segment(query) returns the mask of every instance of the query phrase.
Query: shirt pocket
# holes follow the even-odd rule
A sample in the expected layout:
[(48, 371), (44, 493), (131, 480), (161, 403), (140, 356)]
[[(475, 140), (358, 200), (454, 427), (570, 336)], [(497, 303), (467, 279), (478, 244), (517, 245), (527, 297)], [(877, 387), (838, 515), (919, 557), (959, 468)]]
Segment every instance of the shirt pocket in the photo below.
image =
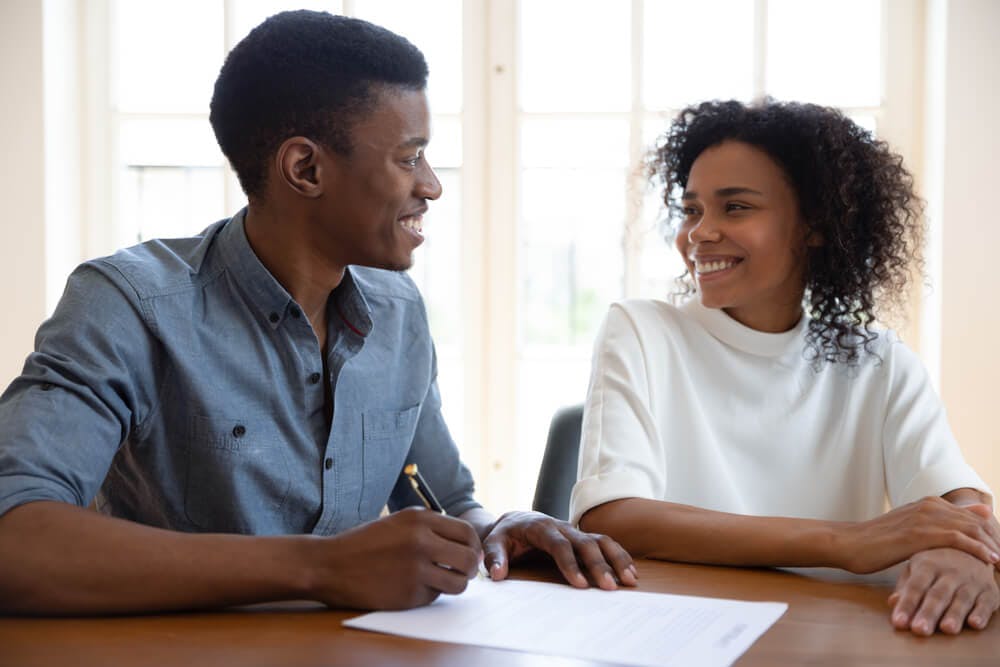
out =
[(421, 406), (419, 404), (402, 410), (367, 410), (362, 413), (363, 446), (362, 451), (363, 465), (363, 477), (359, 508), (360, 521), (372, 520), (378, 517), (382, 508), (386, 503), (401, 471), (412, 443)]
[(189, 520), (200, 529), (207, 531), (253, 534), (283, 533), (282, 510), (290, 489), (290, 476), (284, 443), (274, 426), (231, 417), (207, 417), (195, 415), (192, 419), (187, 461), (187, 478), (185, 488), (185, 511)]

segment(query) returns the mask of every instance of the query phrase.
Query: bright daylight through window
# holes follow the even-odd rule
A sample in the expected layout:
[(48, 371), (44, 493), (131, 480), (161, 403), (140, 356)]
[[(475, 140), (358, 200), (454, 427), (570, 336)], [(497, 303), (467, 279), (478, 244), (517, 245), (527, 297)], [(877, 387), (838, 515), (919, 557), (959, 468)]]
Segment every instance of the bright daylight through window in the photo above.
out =
[[(104, 194), (114, 202), (107, 249), (152, 237), (188, 235), (237, 210), (246, 201), (215, 143), (207, 119), (212, 83), (227, 50), (266, 15), (294, 6), (348, 13), (377, 22), (410, 38), (428, 56), (434, 136), (427, 154), (445, 189), (425, 220), (428, 243), (418, 250), (412, 274), (427, 302), (439, 358), (439, 377), (446, 418), (490, 506), (529, 506), (550, 417), (558, 408), (584, 401), (592, 342), (610, 301), (633, 296), (667, 296), (683, 266), (660, 232), (661, 206), (646, 186), (640, 160), (679, 107), (704, 99), (733, 97), (748, 100), (764, 94), (839, 106), (877, 133), (899, 121), (888, 112), (884, 87), (886, 40), (892, 31), (879, 0), (699, 0), (529, 0), (502, 2), (483, 0), (346, 0), (342, 2), (258, 0), (108, 0), (107, 56), (109, 152), (116, 168)], [(802, 23), (824, 26), (820, 31), (799, 31)], [(183, 50), (171, 43), (174, 34), (184, 34)], [(509, 246), (490, 240), (511, 237)]]

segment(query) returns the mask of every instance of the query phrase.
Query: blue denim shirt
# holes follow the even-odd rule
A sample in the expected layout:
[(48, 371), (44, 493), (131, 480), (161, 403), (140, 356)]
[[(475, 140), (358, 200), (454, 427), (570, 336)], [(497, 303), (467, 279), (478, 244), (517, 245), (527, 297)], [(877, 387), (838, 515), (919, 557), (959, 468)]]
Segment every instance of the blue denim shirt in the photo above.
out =
[[(415, 461), (448, 512), (454, 516), (474, 506), (473, 483), (442, 418), (436, 379), (436, 361), (422, 299), (409, 277), (400, 273), (351, 266), (328, 302), (327, 375), (316, 336), (295, 301), (258, 260), (246, 238), (242, 212), (193, 238), (151, 241), (84, 264), (73, 273), (53, 317), (42, 325), (22, 373), (0, 398), (0, 515), (25, 502), (48, 499), (84, 506), (93, 502), (106, 514), (173, 530), (259, 534), (336, 533), (377, 517), (385, 503), (392, 509), (419, 502), (398, 478), (404, 464)], [(329, 382), (333, 398), (332, 425), (327, 421), (323, 382)]]

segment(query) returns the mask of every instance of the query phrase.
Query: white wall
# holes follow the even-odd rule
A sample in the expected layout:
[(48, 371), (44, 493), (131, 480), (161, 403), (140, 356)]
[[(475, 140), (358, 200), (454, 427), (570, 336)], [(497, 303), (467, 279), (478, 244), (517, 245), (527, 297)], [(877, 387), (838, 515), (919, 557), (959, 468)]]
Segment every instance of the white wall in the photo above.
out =
[(1000, 28), (1000, 3), (993, 0), (931, 0), (928, 7), (928, 45), (936, 61), (928, 70), (928, 138), (925, 165), (930, 222), (940, 239), (939, 276), (934, 288), (940, 323), (940, 387), (954, 431), (967, 457), (996, 492), (1000, 493), (1000, 460), (995, 451), (1000, 442), (998, 427), (997, 381), (1000, 376), (1000, 283), (993, 271), (1000, 262), (1000, 214), (997, 197), (1000, 172), (1000, 49), (996, 36)]
[(35, 0), (4, 0), (0, 5), (0, 84), (3, 102), (0, 106), (0, 141), (4, 158), (0, 162), (0, 200), (3, 204), (0, 220), (0, 300), (3, 310), (3, 323), (0, 327), (0, 382), (4, 387), (19, 372), (25, 356), (32, 348), (34, 332), (45, 315), (46, 298), (43, 69), (43, 4)]

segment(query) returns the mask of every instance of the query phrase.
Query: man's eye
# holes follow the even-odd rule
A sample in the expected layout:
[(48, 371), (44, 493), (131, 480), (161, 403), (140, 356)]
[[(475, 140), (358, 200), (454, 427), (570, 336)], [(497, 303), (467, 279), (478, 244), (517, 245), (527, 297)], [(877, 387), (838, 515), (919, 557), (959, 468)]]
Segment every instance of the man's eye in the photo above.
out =
[(686, 206), (681, 208), (682, 214), (686, 217), (690, 217), (697, 216), (699, 213), (698, 208), (690, 206)]
[(404, 164), (405, 164), (412, 168), (416, 168), (419, 164), (424, 155), (422, 151), (414, 155), (403, 160)]
[(734, 202), (730, 202), (726, 204), (726, 211), (734, 211), (749, 210), (750, 207), (740, 203)]

